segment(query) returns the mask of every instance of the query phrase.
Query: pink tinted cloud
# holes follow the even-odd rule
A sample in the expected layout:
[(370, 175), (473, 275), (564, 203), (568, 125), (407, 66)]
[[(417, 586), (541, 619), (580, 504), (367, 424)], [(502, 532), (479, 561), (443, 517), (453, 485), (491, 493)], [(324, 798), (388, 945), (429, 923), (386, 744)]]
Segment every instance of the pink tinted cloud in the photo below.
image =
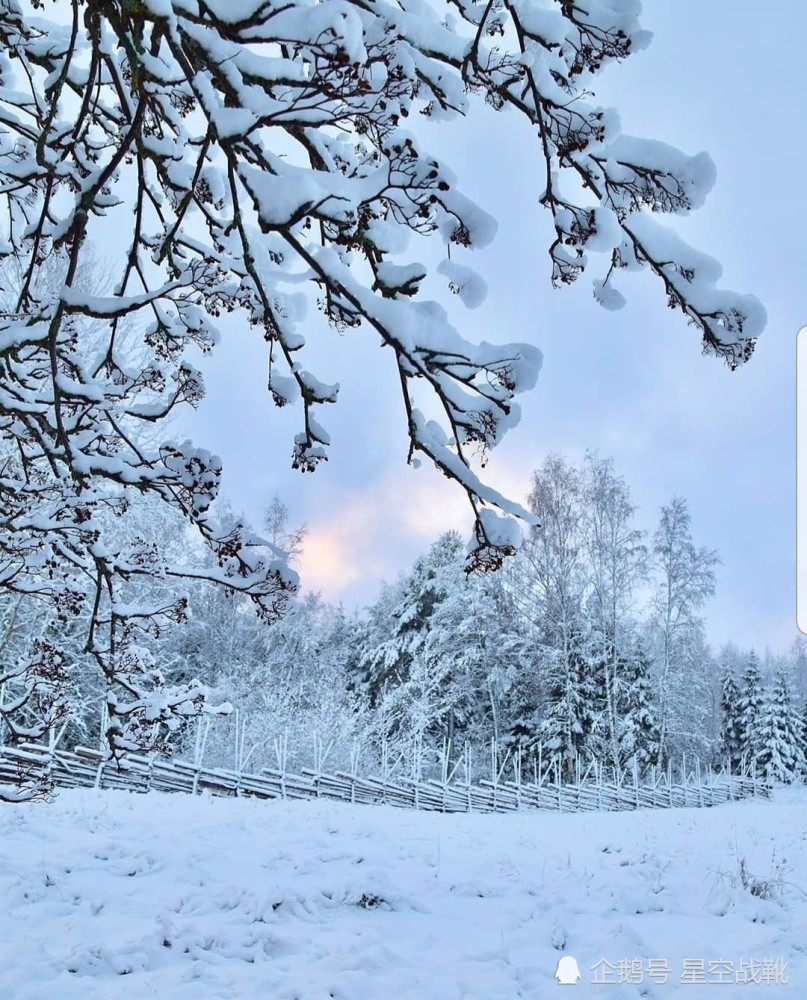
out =
[[(340, 492), (339, 496), (330, 495), (328, 511), (308, 518), (308, 532), (300, 564), (301, 579), (304, 589), (320, 591), (327, 600), (351, 603), (373, 600), (382, 580), (390, 581), (403, 572), (445, 531), (456, 530), (464, 537), (470, 537), (472, 519), (469, 505), (462, 490), (434, 470), (403, 468), (393, 470), (378, 482)], [(520, 468), (500, 462), (495, 472), (486, 478), (508, 496), (520, 500), (524, 497), (528, 476)]]

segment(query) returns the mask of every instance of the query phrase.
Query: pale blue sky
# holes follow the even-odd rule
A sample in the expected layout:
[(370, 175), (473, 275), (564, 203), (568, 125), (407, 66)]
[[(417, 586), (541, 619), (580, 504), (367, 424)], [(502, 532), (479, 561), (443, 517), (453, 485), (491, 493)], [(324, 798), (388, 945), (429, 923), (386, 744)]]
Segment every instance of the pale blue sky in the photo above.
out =
[[(717, 595), (707, 610), (711, 640), (783, 649), (795, 636), (795, 337), (807, 318), (803, 290), (803, 236), (807, 204), (802, 178), (807, 144), (798, 68), (807, 13), (795, 0), (776, 5), (776, 25), (750, 0), (649, 0), (642, 21), (655, 35), (650, 48), (606, 72), (597, 95), (601, 102), (619, 107), (625, 132), (667, 141), (692, 154), (705, 148), (715, 160), (719, 179), (705, 206), (689, 219), (673, 221), (683, 236), (724, 264), (723, 286), (762, 298), (770, 321), (752, 362), (734, 374), (701, 353), (698, 335), (665, 306), (663, 292), (649, 276), (630, 276), (620, 284), (629, 301), (623, 311), (609, 314), (594, 303), (589, 276), (570, 289), (552, 291), (549, 281), (549, 221), (537, 203), (544, 185), (536, 142), (516, 116), (481, 110), (464, 123), (422, 133), (432, 150), (450, 162), (467, 192), (499, 219), (499, 233), (492, 246), (472, 258), (490, 286), (487, 302), (473, 313), (454, 303), (453, 319), (471, 339), (527, 340), (544, 352), (544, 368), (535, 391), (523, 398), (523, 419), (490, 462), (487, 474), (492, 484), (522, 500), (532, 471), (550, 450), (580, 458), (588, 448), (611, 456), (632, 487), (641, 526), (653, 529), (660, 505), (679, 493), (690, 502), (695, 541), (721, 551)], [(209, 396), (193, 424), (194, 437), (225, 459), (225, 489), (235, 505), (255, 519), (275, 490), (290, 504), (295, 522), (307, 522), (311, 536), (301, 567), (304, 585), (351, 605), (374, 598), (382, 578), (392, 579), (449, 526), (467, 533), (470, 525), (462, 492), (430, 469), (407, 469), (404, 421), (389, 359), (367, 332), (321, 337), (321, 362), (306, 362), (321, 379), (342, 382), (341, 402), (322, 417), (334, 440), (330, 463), (314, 475), (301, 476), (288, 468), (295, 419), (273, 407), (266, 394), (264, 344), (253, 332), (229, 329), (208, 367)]]

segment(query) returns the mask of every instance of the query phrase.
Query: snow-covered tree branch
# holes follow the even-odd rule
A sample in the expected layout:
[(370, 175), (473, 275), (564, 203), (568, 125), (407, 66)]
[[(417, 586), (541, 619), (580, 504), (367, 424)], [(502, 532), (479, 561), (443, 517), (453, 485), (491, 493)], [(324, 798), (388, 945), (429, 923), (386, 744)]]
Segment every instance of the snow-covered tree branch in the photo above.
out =
[[(277, 617), (296, 581), (281, 550), (240, 524), (222, 535), (207, 514), (220, 486), (221, 463), (202, 446), (171, 441), (165, 423), (179, 406), (197, 405), (204, 395), (202, 376), (189, 358), (217, 343), (214, 321), (224, 311), (244, 315), (268, 343), (268, 388), (277, 406), (298, 405), (301, 423), (291, 451), (293, 467), (312, 472), (328, 455), (329, 436), (319, 417), (340, 391), (309, 370), (302, 324), (311, 298), (335, 327), (363, 327), (384, 345), (397, 372), (412, 461), (420, 452), (464, 488), (476, 515), (468, 568), (495, 568), (518, 544), (512, 515), (529, 515), (478, 478), (469, 452), (494, 447), (519, 417), (518, 394), (534, 385), (542, 358), (533, 345), (469, 343), (421, 286), (427, 270), (406, 247), (430, 237), (458, 257), (439, 269), (458, 291), (470, 280), (465, 253), (492, 240), (495, 222), (459, 190), (451, 167), (427, 153), (427, 124), (464, 116), (478, 94), (494, 107), (516, 108), (542, 151), (547, 170), (542, 201), (554, 218), (553, 281), (570, 282), (588, 267), (588, 251), (603, 251), (611, 262), (595, 286), (596, 299), (611, 309), (622, 300), (611, 284), (619, 268), (647, 268), (661, 279), (666, 297), (699, 329), (705, 348), (734, 367), (748, 358), (765, 317), (756, 299), (716, 290), (720, 267), (653, 221), (652, 215), (688, 212), (699, 205), (714, 179), (710, 160), (621, 135), (616, 114), (588, 102), (596, 72), (647, 44), (636, 0), (495, 0), (441, 4), (299, 0), (75, 0), (51, 11), (42, 0), (0, 0), (0, 194), (3, 200), (0, 255), (12, 261), (19, 287), (0, 318), (0, 584), (51, 602), (66, 616), (91, 604), (88, 647), (117, 693), (110, 696), (111, 745), (126, 745), (123, 717), (164, 721), (201, 697), (196, 687), (151, 699), (157, 677), (136, 650), (138, 630), (154, 631), (186, 617), (185, 598), (161, 593), (157, 603), (132, 604), (122, 594), (138, 578), (169, 581), (202, 576), (251, 598), (266, 619)], [(216, 558), (203, 569), (167, 562), (154, 546), (111, 543), (109, 524), (144, 497), (167, 505), (193, 526)], [(88, 267), (94, 235), (114, 227), (118, 249), (111, 295)]]

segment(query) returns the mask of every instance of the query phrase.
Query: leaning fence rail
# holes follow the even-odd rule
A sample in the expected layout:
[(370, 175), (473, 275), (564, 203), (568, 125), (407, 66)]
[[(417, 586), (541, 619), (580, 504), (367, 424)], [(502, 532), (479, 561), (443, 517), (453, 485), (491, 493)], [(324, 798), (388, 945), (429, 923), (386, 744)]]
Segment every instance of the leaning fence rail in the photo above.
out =
[(107, 759), (101, 751), (80, 747), (72, 751), (59, 750), (52, 742), (48, 745), (30, 744), (0, 747), (0, 784), (19, 787), (24, 781), (41, 780), (56, 788), (91, 787), (141, 792), (156, 791), (279, 799), (323, 799), (366, 804), (385, 804), (407, 808), (445, 812), (508, 812), (527, 808), (567, 812), (692, 806), (707, 807), (746, 797), (770, 797), (771, 787), (752, 767), (733, 774), (730, 766), (687, 769), (683, 760), (677, 772), (671, 767), (640, 777), (636, 768), (607, 776), (597, 763), (576, 770), (574, 780), (564, 781), (559, 769), (535, 772), (535, 780), (521, 781), (521, 770), (516, 766), (513, 780), (507, 780), (505, 766), (493, 768), (490, 779), (471, 780), (469, 766), (461, 778), (458, 767), (444, 769), (440, 780), (424, 777), (417, 771), (395, 777), (386, 766), (382, 776), (360, 775), (355, 767), (348, 771), (324, 772), (328, 752), (322, 747), (315, 756), (315, 768), (301, 768), (300, 774), (287, 771), (285, 746), (277, 744), (277, 768), (257, 771), (202, 766), (202, 753), (195, 753), (193, 762), (150, 755), (129, 755), (119, 762)]

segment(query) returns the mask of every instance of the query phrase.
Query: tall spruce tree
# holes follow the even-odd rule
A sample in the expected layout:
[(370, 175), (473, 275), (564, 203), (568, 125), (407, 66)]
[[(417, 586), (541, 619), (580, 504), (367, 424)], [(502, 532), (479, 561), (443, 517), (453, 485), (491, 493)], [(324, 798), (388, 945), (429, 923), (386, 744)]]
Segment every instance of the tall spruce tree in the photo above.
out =
[(754, 765), (761, 748), (761, 725), (764, 706), (764, 695), (758, 657), (753, 651), (749, 655), (746, 668), (743, 675), (738, 707), (740, 730), (740, 747), (747, 766)]
[(759, 746), (757, 761), (768, 780), (790, 783), (803, 771), (805, 757), (799, 713), (793, 705), (789, 681), (785, 671), (779, 671), (772, 690), (766, 701), (760, 725)]
[(726, 668), (722, 679), (720, 708), (721, 706), (721, 724), (719, 750), (721, 759), (728, 762), (732, 768), (739, 766), (742, 756), (742, 723), (740, 715), (740, 690), (731, 668)]
[(573, 775), (577, 759), (591, 756), (592, 738), (597, 716), (597, 691), (591, 667), (591, 658), (582, 632), (576, 629), (567, 650), (547, 650), (548, 662), (543, 664), (542, 673), (546, 678), (546, 712), (540, 731), (542, 741), (550, 756), (559, 758), (562, 771), (567, 778)]
[(508, 724), (503, 736), (503, 742), (506, 746), (517, 747), (530, 747), (535, 745), (541, 737), (541, 728), (540, 687), (537, 670), (529, 670), (516, 677), (508, 698)]
[(467, 577), (463, 570), (465, 548), (456, 532), (447, 532), (435, 542), (428, 554), (417, 560), (410, 575), (383, 593), (361, 629), (352, 685), (376, 714), (379, 732), (387, 737), (426, 739), (439, 748), (447, 740), (455, 747), (467, 739), (495, 736), (507, 731), (510, 713), (502, 720), (503, 699), (518, 676), (528, 672), (523, 639), (512, 626), (506, 596), (494, 578)]
[(658, 709), (649, 675), (651, 661), (645, 650), (638, 647), (624, 657), (619, 674), (620, 680), (617, 700), (621, 723), (620, 740), (621, 755), (624, 764), (634, 760), (640, 771), (645, 772), (658, 758), (661, 733)]

